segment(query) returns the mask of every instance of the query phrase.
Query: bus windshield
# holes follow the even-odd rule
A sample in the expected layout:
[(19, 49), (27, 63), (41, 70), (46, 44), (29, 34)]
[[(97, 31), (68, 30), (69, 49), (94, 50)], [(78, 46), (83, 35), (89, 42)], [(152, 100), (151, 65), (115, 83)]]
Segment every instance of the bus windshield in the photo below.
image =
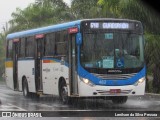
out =
[(143, 67), (144, 63), (144, 59), (143, 42), (143, 37), (142, 35), (129, 32), (124, 33), (118, 32), (106, 32), (102, 33), (97, 32), (93, 33), (84, 33), (83, 36), (83, 43), (81, 47), (81, 63), (84, 68), (102, 68), (106, 69), (129, 68), (136, 68)]

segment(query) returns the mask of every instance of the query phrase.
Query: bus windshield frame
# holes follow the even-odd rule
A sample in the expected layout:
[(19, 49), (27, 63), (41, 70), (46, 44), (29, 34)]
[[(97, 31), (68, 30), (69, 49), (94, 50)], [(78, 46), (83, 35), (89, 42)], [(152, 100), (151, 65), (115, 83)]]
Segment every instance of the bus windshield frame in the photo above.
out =
[[(143, 32), (142, 28), (136, 29), (132, 29), (127, 30), (123, 28), (103, 29), (90, 29), (94, 26), (90, 26), (90, 28), (85, 27), (82, 30), (83, 41), (81, 46), (80, 53), (80, 58), (81, 66), (88, 71), (94, 73), (107, 74), (105, 73), (112, 74), (116, 73), (113, 71), (118, 71), (118, 73), (122, 74), (135, 73), (139, 72), (144, 66), (144, 40), (142, 30)], [(135, 23), (132, 23), (132, 27), (133, 25)], [(137, 25), (141, 26), (140, 24)]]

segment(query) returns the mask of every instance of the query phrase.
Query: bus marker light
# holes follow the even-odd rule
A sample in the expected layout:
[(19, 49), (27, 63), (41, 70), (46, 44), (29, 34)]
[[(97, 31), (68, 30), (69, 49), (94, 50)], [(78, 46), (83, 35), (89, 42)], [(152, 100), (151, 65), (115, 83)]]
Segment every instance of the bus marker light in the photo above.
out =
[(72, 28), (69, 28), (68, 31), (69, 34), (77, 33), (78, 32), (78, 28), (76, 27)]
[(19, 42), (19, 39), (13, 39), (14, 44), (15, 42)]
[(44, 34), (39, 34), (34, 37), (37, 39), (44, 38)]

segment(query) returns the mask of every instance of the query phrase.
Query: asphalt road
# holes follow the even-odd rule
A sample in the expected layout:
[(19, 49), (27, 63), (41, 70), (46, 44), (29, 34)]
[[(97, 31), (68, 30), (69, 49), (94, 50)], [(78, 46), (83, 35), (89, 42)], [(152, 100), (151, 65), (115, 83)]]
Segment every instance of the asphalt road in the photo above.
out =
[[(146, 118), (147, 117), (143, 115), (149, 111), (153, 113), (151, 114), (156, 114), (157, 112), (159, 117), (160, 115), (160, 95), (152, 94), (146, 94), (143, 96), (135, 96), (129, 97), (127, 102), (125, 104), (119, 105), (114, 104), (109, 100), (93, 100), (91, 99), (79, 100), (76, 102), (74, 102), (70, 105), (65, 105), (60, 102), (58, 98), (59, 97), (51, 96), (53, 95), (42, 96), (38, 99), (32, 98), (27, 99), (23, 97), (22, 92), (20, 92), (14, 91), (5, 86), (5, 82), (0, 82), (0, 101), (1, 99), (0, 111), (3, 112), (9, 111), (15, 112), (15, 116), (11, 113), (15, 118), (11, 118), (16, 120), (17, 116), (16, 118), (16, 112), (19, 113), (20, 117), (24, 117), (27, 113), (27, 116), (31, 114), (36, 112), (39, 116), (37, 117), (51, 116), (46, 119), (49, 120), (53, 117), (58, 120), (61, 119), (70, 120), (74, 119), (81, 120), (93, 120), (98, 118), (99, 120), (108, 119), (110, 118), (110, 113), (113, 118), (114, 115), (116, 120), (119, 119), (119, 120), (123, 119), (124, 115), (127, 120), (127, 117), (125, 115), (133, 113), (136, 118), (131, 116), (128, 117), (131, 119), (136, 119), (145, 120)], [(154, 119), (158, 119), (160, 118), (154, 116), (153, 120)], [(8, 118), (3, 118), (3, 120), (4, 120)], [(35, 118), (31, 118), (35, 120), (37, 119)], [(43, 118), (38, 118), (41, 119), (45, 119)], [(1, 115), (2, 117), (2, 112)], [(24, 118), (27, 119), (29, 118)]]

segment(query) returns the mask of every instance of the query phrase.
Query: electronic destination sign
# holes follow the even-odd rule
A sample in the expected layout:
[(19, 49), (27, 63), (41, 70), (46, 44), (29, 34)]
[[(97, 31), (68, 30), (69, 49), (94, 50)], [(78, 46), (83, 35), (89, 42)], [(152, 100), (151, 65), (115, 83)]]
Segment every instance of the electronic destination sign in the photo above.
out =
[(143, 30), (142, 27), (141, 23), (139, 22), (123, 21), (84, 21), (82, 24), (83, 27), (81, 28), (85, 31), (89, 31), (104, 30), (117, 30), (117, 31), (121, 30), (128, 31), (132, 31), (142, 33)]
[(113, 23), (111, 22), (105, 23), (91, 22), (90, 25), (91, 30), (92, 29), (96, 28), (94, 29), (98, 28), (109, 29), (129, 29), (129, 23)]

